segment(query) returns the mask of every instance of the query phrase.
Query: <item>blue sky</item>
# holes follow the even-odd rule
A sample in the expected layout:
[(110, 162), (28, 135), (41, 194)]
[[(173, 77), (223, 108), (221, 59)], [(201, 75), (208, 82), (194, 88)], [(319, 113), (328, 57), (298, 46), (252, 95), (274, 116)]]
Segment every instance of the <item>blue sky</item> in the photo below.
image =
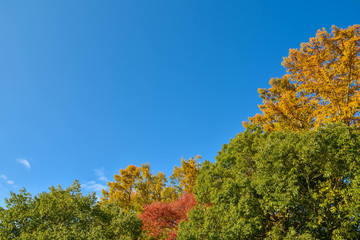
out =
[(83, 185), (84, 192), (101, 189), (120, 169), (132, 164), (150, 163), (154, 172), (163, 171), (169, 176), (174, 166), (179, 164), (181, 157), (188, 158), (198, 155), (212, 162), (220, 148), (243, 129), (242, 122), (259, 111), (257, 105), (261, 103), (256, 89), (266, 87), (270, 78), (284, 75), (285, 71), (281, 64), (282, 58), (288, 55), (289, 48), (297, 48), (323, 27), (329, 30), (332, 25), (344, 28), (359, 23), (360, 1), (285, 1), (220, 1), (170, 0), (92, 1), (88, 0), (36, 1), (15, 1), (5, 0), (0, 3), (0, 206), (4, 197), (8, 197), (11, 190), (17, 192), (22, 186), (34, 194), (47, 190), (49, 186), (61, 184), (64, 188), (78, 178)]

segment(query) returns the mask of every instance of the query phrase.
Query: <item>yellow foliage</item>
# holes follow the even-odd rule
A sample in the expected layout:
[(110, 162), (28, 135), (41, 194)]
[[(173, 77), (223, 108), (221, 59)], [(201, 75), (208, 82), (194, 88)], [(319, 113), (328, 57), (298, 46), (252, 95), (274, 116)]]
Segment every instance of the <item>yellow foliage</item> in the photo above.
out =
[(156, 202), (165, 201), (175, 201), (179, 196), (179, 192), (174, 186), (166, 186), (167, 178), (163, 172), (158, 172), (156, 175), (150, 172), (150, 164), (142, 164), (141, 167), (130, 165), (125, 169), (120, 169), (119, 174), (114, 174), (114, 182), (108, 182), (109, 191), (103, 190), (101, 201), (113, 201), (118, 203), (120, 207), (127, 211), (134, 211), (138, 213), (143, 212), (143, 206)]
[(101, 200), (102, 202), (111, 201), (117, 202), (121, 208), (127, 211), (134, 211), (138, 213), (142, 212), (144, 206), (155, 202), (160, 202), (164, 201), (168, 202), (172, 202), (178, 199), (182, 192), (192, 193), (196, 182), (196, 178), (200, 170), (201, 165), (199, 162), (200, 156), (197, 156), (188, 160), (181, 159), (181, 167), (175, 167), (171, 178), (179, 183), (179, 186), (173, 183), (169, 185), (167, 185), (168, 180), (163, 172), (159, 172), (156, 174), (151, 173), (149, 164), (143, 164), (139, 167), (131, 165), (124, 169), (120, 169), (119, 174), (115, 174), (113, 183), (108, 181), (109, 191), (103, 190)]
[(270, 80), (271, 89), (259, 89), (260, 96), (263, 100), (263, 104), (259, 105), (262, 113), (249, 118), (250, 122), (244, 122), (245, 127), (250, 123), (261, 125), (265, 131), (274, 131), (287, 129), (295, 131), (315, 129), (327, 122), (336, 122), (341, 121), (349, 125), (355, 125), (359, 124), (360, 118), (359, 114), (360, 104), (360, 25), (356, 25), (343, 29), (333, 26), (330, 34), (324, 29), (318, 31), (315, 37), (310, 39), (309, 43), (302, 43), (300, 49), (290, 49), (289, 56), (285, 58), (282, 64), (287, 70), (288, 74), (280, 78), (275, 78)]
[(176, 180), (179, 182), (179, 186), (181, 190), (187, 193), (192, 193), (196, 183), (197, 176), (199, 173), (201, 167), (201, 163), (198, 161), (202, 158), (198, 154), (195, 158), (191, 158), (188, 160), (181, 159), (181, 166), (179, 167), (174, 166), (173, 174), (171, 178)]
[(140, 168), (133, 165), (129, 165), (125, 170), (120, 169), (119, 173), (114, 175), (115, 182), (108, 182), (109, 192), (103, 190), (102, 192), (103, 194), (102, 201), (114, 201), (118, 202), (121, 207), (125, 210), (129, 211), (130, 210), (134, 210), (134, 204), (133, 204), (135, 196), (135, 190), (136, 184), (140, 176)]

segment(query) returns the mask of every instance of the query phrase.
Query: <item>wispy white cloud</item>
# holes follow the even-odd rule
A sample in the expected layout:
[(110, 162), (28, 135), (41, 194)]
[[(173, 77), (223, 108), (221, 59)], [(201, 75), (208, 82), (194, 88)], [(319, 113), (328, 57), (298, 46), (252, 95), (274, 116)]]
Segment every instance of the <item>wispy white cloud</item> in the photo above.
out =
[(31, 168), (31, 166), (28, 160), (23, 158), (18, 158), (17, 161), (24, 166), (29, 169)]
[(95, 169), (95, 173), (98, 178), (98, 180), (102, 181), (107, 183), (109, 181), (105, 175), (104, 173), (104, 169), (102, 168), (100, 169)]
[(2, 174), (0, 174), (0, 179), (4, 180), (7, 184), (12, 185), (14, 184), (14, 181), (9, 179), (8, 178), (6, 175)]
[[(94, 172), (97, 178), (96, 182), (95, 180), (89, 181), (81, 185), (81, 187), (82, 187), (88, 191), (92, 192), (96, 192), (96, 197), (100, 200), (101, 193), (103, 189), (108, 190), (109, 190), (109, 188), (106, 183), (109, 181), (105, 175), (105, 171), (104, 168), (99, 168), (101, 169), (95, 169)], [(100, 182), (102, 183), (99, 183)]]
[(81, 185), (81, 187), (83, 187), (90, 191), (100, 192), (104, 189), (108, 190), (108, 186), (98, 183), (94, 181), (90, 181), (86, 183)]
[(10, 180), (7, 180), (6, 183), (12, 185), (14, 184), (14, 181)]

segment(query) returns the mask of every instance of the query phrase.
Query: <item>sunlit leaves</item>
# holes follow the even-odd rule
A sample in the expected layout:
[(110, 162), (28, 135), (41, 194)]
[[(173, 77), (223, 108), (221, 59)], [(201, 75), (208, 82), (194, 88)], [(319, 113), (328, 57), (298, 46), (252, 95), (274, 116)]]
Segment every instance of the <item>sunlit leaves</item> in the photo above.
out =
[[(290, 49), (289, 56), (284, 58), (283, 65), (287, 70), (288, 74), (280, 78), (275, 78), (270, 80), (270, 89), (259, 89), (260, 96), (263, 100), (263, 104), (259, 105), (262, 113), (250, 118), (250, 123), (254, 123), (262, 126), (265, 131), (277, 131), (286, 129), (297, 131), (316, 128), (328, 122), (343, 122), (348, 125), (359, 124), (360, 118), (359, 114), (360, 106), (360, 25), (356, 25), (343, 29), (333, 26), (330, 34), (324, 29), (318, 31), (315, 37), (310, 39), (309, 43), (302, 43), (300, 49)], [(249, 123), (244, 123), (246, 127)]]
[(197, 176), (199, 172), (201, 167), (201, 163), (200, 162), (201, 156), (197, 155), (195, 158), (191, 158), (187, 160), (181, 159), (181, 166), (179, 167), (174, 167), (173, 174), (171, 177), (172, 180), (178, 183), (179, 188), (184, 192), (188, 193), (192, 193), (196, 183)]
[(135, 187), (140, 177), (140, 168), (133, 165), (129, 165), (125, 170), (121, 169), (118, 174), (114, 175), (115, 182), (108, 182), (109, 188), (110, 188), (109, 192), (103, 190), (103, 200), (115, 201), (119, 203), (119, 205), (125, 210), (134, 210)]
[(243, 133), (238, 134), (229, 144), (225, 145), (213, 164), (206, 162), (198, 178), (195, 194), (197, 202), (211, 204), (206, 207), (198, 205), (189, 213), (189, 221), (180, 225), (178, 239), (340, 239), (358, 239), (360, 235), (360, 196), (359, 183), (360, 165), (360, 135), (358, 131), (341, 124), (330, 124), (315, 131), (293, 132), (274, 132), (270, 133), (248, 129)]
[(140, 167), (130, 165), (125, 169), (121, 169), (118, 174), (114, 175), (115, 182), (108, 182), (109, 187), (109, 191), (102, 190), (103, 196), (101, 201), (115, 202), (122, 208), (127, 211), (134, 211), (140, 214), (143, 210), (143, 206), (146, 205), (157, 202), (171, 202), (175, 201), (184, 193), (192, 193), (193, 189), (196, 184), (196, 179), (201, 167), (200, 156), (187, 160), (181, 159), (181, 163), (180, 167), (175, 167), (172, 176), (170, 177), (171, 181), (170, 183), (163, 172), (159, 172), (155, 174), (151, 172), (149, 164), (144, 164)]
[(141, 221), (132, 213), (124, 212), (118, 205), (110, 204), (97, 204), (96, 198), (94, 194), (83, 196), (80, 190), (80, 185), (76, 180), (71, 186), (66, 189), (51, 187), (49, 192), (44, 192), (34, 197), (23, 189), (18, 194), (12, 193), (10, 198), (6, 200), (6, 209), (0, 209), (0, 239), (105, 239), (138, 239), (141, 234)]

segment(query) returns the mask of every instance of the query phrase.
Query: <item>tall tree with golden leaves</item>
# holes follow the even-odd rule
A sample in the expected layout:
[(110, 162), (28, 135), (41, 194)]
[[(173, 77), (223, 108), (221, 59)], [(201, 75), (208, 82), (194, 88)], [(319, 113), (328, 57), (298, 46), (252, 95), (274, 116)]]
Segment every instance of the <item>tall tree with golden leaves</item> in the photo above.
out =
[(156, 174), (151, 173), (150, 164), (143, 164), (139, 167), (130, 164), (125, 170), (121, 169), (118, 174), (114, 175), (115, 182), (108, 182), (109, 191), (103, 190), (102, 193), (103, 194), (102, 199), (103, 202), (117, 202), (121, 208), (127, 211), (134, 211), (138, 213), (142, 212), (144, 206), (155, 202), (167, 201), (167, 202), (176, 200), (179, 196), (179, 191), (173, 185), (167, 186), (168, 180), (163, 172), (159, 172)]
[(135, 189), (137, 182), (140, 177), (141, 170), (138, 166), (130, 165), (125, 169), (120, 169), (119, 173), (114, 175), (115, 182), (108, 182), (109, 192), (105, 190), (102, 191), (103, 194), (102, 201), (108, 201), (110, 202), (115, 201), (119, 204), (121, 208), (128, 211), (130, 210), (134, 210), (134, 199), (136, 195), (135, 193)]
[(161, 172), (159, 172), (156, 174), (151, 173), (150, 168), (150, 164), (142, 164), (141, 169), (141, 174), (137, 182), (135, 187), (136, 191), (136, 196), (134, 200), (135, 209), (139, 212), (143, 211), (143, 206), (153, 203), (153, 202), (162, 201), (161, 193), (166, 186), (167, 180), (165, 174)]
[(174, 185), (178, 185), (181, 190), (182, 191), (188, 193), (193, 193), (193, 190), (196, 184), (197, 175), (199, 174), (201, 166), (200, 160), (201, 156), (197, 155), (195, 158), (191, 158), (188, 160), (181, 159), (181, 166), (179, 167), (175, 166), (173, 172), (172, 176), (170, 177), (173, 181), (179, 183)]
[(245, 126), (251, 123), (263, 126), (264, 131), (274, 131), (287, 129), (297, 131), (308, 129), (315, 129), (327, 122), (337, 122), (341, 121), (348, 125), (358, 125), (360, 121), (359, 111), (360, 105), (360, 25), (356, 25), (343, 29), (333, 26), (330, 34), (324, 29), (318, 31), (315, 37), (310, 39), (309, 43), (302, 43), (300, 49), (290, 49), (289, 56), (285, 58), (282, 64), (287, 70), (288, 74), (280, 78), (275, 78), (270, 80), (270, 89), (259, 89), (260, 96), (263, 100), (263, 104), (259, 105), (262, 113), (249, 118), (250, 122), (244, 122)]

